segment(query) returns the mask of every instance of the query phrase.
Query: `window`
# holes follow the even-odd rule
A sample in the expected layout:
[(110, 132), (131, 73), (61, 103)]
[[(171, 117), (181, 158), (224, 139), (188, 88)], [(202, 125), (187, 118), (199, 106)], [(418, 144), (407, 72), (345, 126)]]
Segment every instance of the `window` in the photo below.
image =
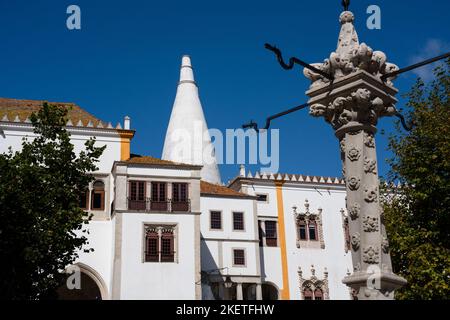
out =
[(317, 226), (315, 222), (316, 221), (309, 221), (308, 227), (309, 231), (309, 240), (317, 241)]
[(222, 225), (221, 212), (219, 211), (211, 211), (210, 214), (210, 229), (215, 230), (220, 230), (222, 229)]
[(244, 217), (242, 212), (233, 212), (233, 230), (241, 231), (244, 230)]
[(311, 289), (307, 288), (305, 289), (304, 290), (304, 300), (313, 300), (313, 293)]
[(148, 262), (158, 262), (159, 260), (159, 236), (157, 231), (155, 230), (150, 230), (147, 232), (146, 239), (146, 244), (145, 261)]
[(161, 262), (174, 262), (174, 241), (173, 230), (169, 229), (164, 229), (161, 234)]
[(129, 209), (140, 210), (145, 210), (146, 208), (146, 182), (142, 181), (130, 181), (129, 184)]
[(188, 189), (188, 184), (186, 183), (173, 183), (172, 186), (172, 211), (186, 212), (189, 211)]
[(89, 198), (89, 192), (87, 189), (82, 192), (81, 193), (79, 199), (79, 206), (81, 209), (88, 210)]
[(145, 227), (145, 257), (144, 262), (175, 262), (175, 239), (174, 235), (175, 227), (171, 226), (156, 226), (150, 225)]
[(277, 225), (275, 221), (265, 221), (265, 229), (266, 241), (266, 245), (272, 247), (276, 247), (277, 245)]
[(314, 300), (323, 300), (323, 293), (321, 289), (317, 288), (314, 292)]
[(176, 202), (186, 202), (188, 198), (187, 195), (187, 183), (173, 183), (172, 186), (172, 200)]
[(167, 211), (168, 207), (167, 203), (167, 199), (166, 188), (167, 186), (165, 182), (152, 182), (151, 187), (151, 210), (156, 211)]
[(300, 221), (298, 225), (299, 231), (299, 239), (302, 240), (307, 240), (306, 227), (306, 223), (303, 219), (302, 221)]
[(235, 266), (245, 266), (245, 250), (243, 249), (234, 249), (233, 252), (233, 262)]
[(99, 180), (98, 180), (93, 183), (93, 189), (91, 195), (91, 210), (104, 210), (104, 205), (105, 187), (103, 182)]
[(267, 194), (256, 194), (257, 199), (255, 200), (262, 202), (267, 202), (267, 198), (268, 198)]

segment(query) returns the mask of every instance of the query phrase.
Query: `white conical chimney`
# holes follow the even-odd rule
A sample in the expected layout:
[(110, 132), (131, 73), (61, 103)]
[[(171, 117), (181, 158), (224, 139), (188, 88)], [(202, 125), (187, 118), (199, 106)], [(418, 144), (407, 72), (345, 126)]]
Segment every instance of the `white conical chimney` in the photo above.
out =
[(201, 172), (201, 178), (206, 181), (211, 183), (220, 184), (221, 180), (214, 149), (211, 140), (198, 93), (198, 88), (195, 82), (190, 57), (186, 55), (182, 57), (182, 63), (180, 73), (180, 80), (178, 84), (176, 96), (166, 134), (162, 157), (163, 160), (167, 160), (190, 164), (203, 165)]

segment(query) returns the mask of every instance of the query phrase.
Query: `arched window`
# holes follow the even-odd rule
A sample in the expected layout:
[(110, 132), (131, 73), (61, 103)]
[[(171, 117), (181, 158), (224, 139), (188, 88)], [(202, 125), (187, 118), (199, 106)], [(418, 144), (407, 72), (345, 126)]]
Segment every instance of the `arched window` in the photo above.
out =
[(314, 294), (314, 300), (323, 300), (323, 293), (321, 289), (320, 288), (316, 288), (318, 289), (315, 289)]
[(317, 240), (317, 225), (315, 221), (314, 220), (310, 220), (308, 224), (309, 241), (310, 240)]
[(159, 260), (159, 239), (158, 234), (156, 230), (149, 230), (146, 235), (146, 242), (145, 261), (148, 262), (158, 262)]
[(304, 300), (313, 300), (313, 293), (311, 289), (309, 288), (305, 288), (303, 292), (304, 296)]
[(93, 183), (93, 189), (91, 195), (91, 210), (104, 210), (105, 200), (105, 186), (103, 182), (99, 180), (98, 180)]
[(298, 227), (299, 237), (300, 240), (307, 240), (306, 223), (304, 220), (300, 220), (298, 223)]

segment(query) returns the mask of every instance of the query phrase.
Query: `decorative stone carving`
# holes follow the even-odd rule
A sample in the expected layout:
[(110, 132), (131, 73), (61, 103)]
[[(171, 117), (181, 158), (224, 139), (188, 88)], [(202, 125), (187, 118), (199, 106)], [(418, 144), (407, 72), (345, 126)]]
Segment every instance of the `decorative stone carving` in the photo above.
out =
[(354, 177), (354, 176), (347, 179), (347, 182), (349, 189), (354, 191), (358, 189), (360, 186), (360, 180), (362, 180), (358, 177)]
[(364, 216), (363, 219), (363, 230), (366, 232), (375, 232), (379, 230), (379, 222), (378, 217), (366, 216)]
[(371, 202), (375, 202), (377, 201), (378, 193), (378, 188), (375, 186), (365, 186), (364, 190), (365, 198), (364, 196), (365, 201), (371, 203)]
[(361, 154), (361, 150), (352, 145), (350, 145), (347, 155), (348, 159), (351, 161), (355, 161), (359, 160)]
[(376, 147), (375, 146), (375, 141), (374, 137), (372, 133), (369, 133), (365, 132), (364, 135), (364, 143), (367, 147), (372, 148)]
[(316, 229), (318, 241), (304, 240), (300, 239), (299, 232), (296, 232), (297, 236), (296, 244), (297, 248), (305, 247), (306, 248), (319, 248), (324, 249), (325, 247), (323, 231), (322, 216), (322, 209), (320, 208), (317, 209), (317, 212), (310, 212), (310, 205), (307, 199), (305, 199), (304, 208), (305, 206), (305, 212), (297, 212), (297, 206), (293, 206), (293, 210), (295, 222), (296, 227), (298, 228), (301, 222), (304, 222), (307, 226), (311, 222), (315, 222), (317, 227)]
[(371, 159), (367, 157), (365, 157), (364, 162), (364, 169), (365, 173), (370, 173), (377, 174), (376, 169), (376, 160)]
[(361, 207), (358, 203), (355, 203), (348, 209), (349, 213), (349, 214), (352, 220), (354, 220), (358, 218), (360, 213)]
[(346, 151), (346, 141), (345, 137), (341, 139), (340, 142), (340, 149), (342, 153), (345, 153)]
[[(372, 97), (372, 93), (368, 89), (362, 88), (358, 88), (348, 96), (344, 97), (337, 97), (327, 105), (317, 103), (310, 105), (310, 115), (317, 117), (323, 116), (335, 129), (347, 124), (351, 121), (364, 122), (369, 124), (376, 125), (379, 117), (396, 114), (396, 110), (393, 104), (385, 104), (379, 97)], [(361, 131), (353, 131), (348, 134), (359, 134)]]
[[(386, 55), (380, 51), (374, 51), (364, 43), (359, 43), (358, 36), (354, 27), (354, 16), (352, 12), (348, 11), (344, 11), (341, 15), (339, 20), (341, 24), (341, 29), (338, 42), (337, 50), (329, 55), (329, 59), (325, 59), (323, 63), (316, 63), (311, 65), (322, 71), (332, 75), (336, 79), (346, 76), (359, 70), (363, 70), (379, 78), (383, 75), (399, 69), (396, 65), (387, 62)], [(302, 71), (306, 77), (312, 81), (311, 88), (316, 88), (324, 85), (329, 84), (330, 80), (306, 68)], [(387, 82), (391, 85), (394, 77), (390, 77)]]
[(368, 246), (363, 249), (363, 261), (366, 263), (371, 264), (375, 264), (379, 263), (379, 249), (373, 246)]
[(359, 249), (360, 245), (361, 237), (360, 239), (360, 235), (357, 231), (357, 233), (353, 234), (351, 240), (351, 244), (354, 251), (357, 251)]
[(315, 270), (314, 265), (311, 265), (311, 277), (308, 279), (303, 277), (303, 273), (301, 267), (298, 267), (299, 287), (301, 294), (302, 299), (305, 299), (304, 293), (305, 289), (309, 289), (314, 293), (316, 289), (320, 289), (322, 292), (324, 301), (329, 299), (328, 271), (326, 267), (324, 268), (323, 277), (324, 278), (320, 279), (315, 275)]
[(344, 236), (345, 244), (344, 248), (346, 253), (350, 250), (351, 243), (349, 227), (349, 222), (348, 215), (343, 208), (340, 211), (342, 219), (342, 225)]

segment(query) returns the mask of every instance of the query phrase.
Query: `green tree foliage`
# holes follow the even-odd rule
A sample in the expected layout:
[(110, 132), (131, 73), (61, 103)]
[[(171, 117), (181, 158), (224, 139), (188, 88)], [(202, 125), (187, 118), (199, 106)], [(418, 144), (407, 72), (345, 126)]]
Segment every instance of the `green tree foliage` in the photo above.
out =
[(385, 202), (385, 221), (390, 243), (394, 271), (404, 277), (409, 283), (397, 292), (396, 299), (450, 299), (450, 293), (450, 190), (450, 106), (449, 102), (450, 90), (450, 59), (444, 65), (435, 69), (435, 80), (427, 86), (419, 79), (408, 95), (409, 100), (406, 111), (408, 120), (415, 125), (411, 131), (406, 133), (398, 127), (397, 132), (391, 135), (389, 147), (394, 155), (390, 160), (391, 170), (388, 180), (401, 182), (404, 186), (398, 190), (397, 195)]
[(96, 164), (105, 147), (94, 147), (95, 140), (91, 139), (86, 142), (84, 150), (76, 154), (70, 140), (70, 135), (65, 129), (67, 109), (45, 103), (39, 112), (30, 117), (37, 138), (23, 140), (21, 151), (0, 154), (0, 254), (1, 258), (0, 269), (0, 299), (38, 299), (49, 298), (51, 293), (61, 282), (62, 277), (61, 272), (77, 258), (77, 250), (89, 251), (85, 225), (92, 218), (79, 208), (79, 196), (93, 178), (90, 173), (97, 170)]

